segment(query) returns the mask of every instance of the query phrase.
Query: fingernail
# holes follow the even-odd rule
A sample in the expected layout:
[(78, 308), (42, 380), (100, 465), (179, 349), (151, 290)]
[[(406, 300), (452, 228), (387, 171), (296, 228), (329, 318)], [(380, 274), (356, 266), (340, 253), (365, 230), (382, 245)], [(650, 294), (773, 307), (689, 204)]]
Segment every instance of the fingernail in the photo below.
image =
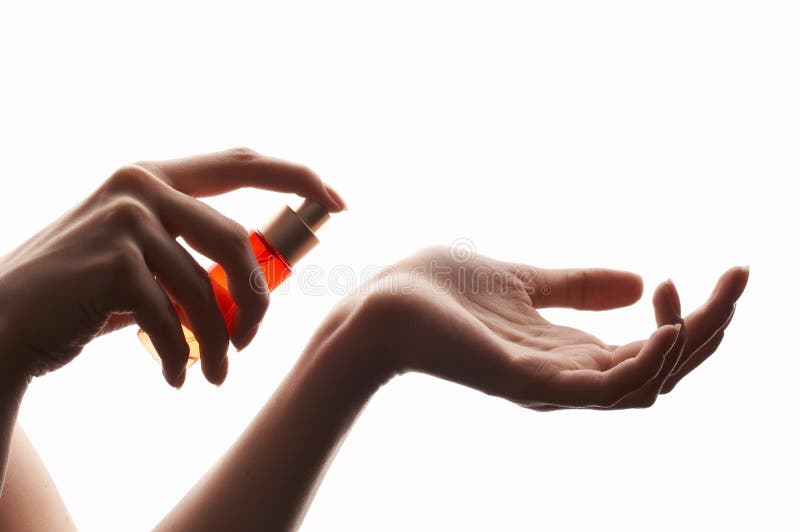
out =
[(325, 188), (329, 196), (331, 197), (341, 210), (347, 210), (347, 206), (341, 196), (333, 189), (329, 186), (325, 184)]
[(749, 264), (744, 266), (740, 266), (739, 268), (743, 274), (739, 276), (737, 280), (739, 284), (736, 287), (736, 292), (733, 297), (734, 301), (738, 300), (741, 296), (745, 289), (749, 281), (750, 272), (750, 268)]

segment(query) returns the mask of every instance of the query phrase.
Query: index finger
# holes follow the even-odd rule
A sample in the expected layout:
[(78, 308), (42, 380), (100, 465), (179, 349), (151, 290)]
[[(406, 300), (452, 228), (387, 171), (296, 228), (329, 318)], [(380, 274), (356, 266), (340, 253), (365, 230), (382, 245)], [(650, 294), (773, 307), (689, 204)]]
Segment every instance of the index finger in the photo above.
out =
[(322, 181), (318, 175), (306, 167), (263, 155), (247, 148), (236, 148), (228, 150), (184, 158), (159, 161), (147, 161), (137, 163), (177, 190), (194, 197), (213, 196), (241, 188), (251, 187), (279, 192), (294, 193), (317, 202), (331, 212), (338, 212), (346, 208), (340, 196)]

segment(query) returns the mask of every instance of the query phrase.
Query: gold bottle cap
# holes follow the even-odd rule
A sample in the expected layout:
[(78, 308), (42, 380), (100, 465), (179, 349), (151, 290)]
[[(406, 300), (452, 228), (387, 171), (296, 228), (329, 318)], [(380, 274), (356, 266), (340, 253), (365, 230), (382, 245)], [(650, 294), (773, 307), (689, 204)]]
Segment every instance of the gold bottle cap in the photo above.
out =
[(331, 216), (320, 204), (306, 198), (297, 209), (293, 210), (287, 206), (281, 209), (273, 219), (262, 227), (262, 234), (266, 239), (283, 257), (292, 267), (319, 242), (315, 233)]

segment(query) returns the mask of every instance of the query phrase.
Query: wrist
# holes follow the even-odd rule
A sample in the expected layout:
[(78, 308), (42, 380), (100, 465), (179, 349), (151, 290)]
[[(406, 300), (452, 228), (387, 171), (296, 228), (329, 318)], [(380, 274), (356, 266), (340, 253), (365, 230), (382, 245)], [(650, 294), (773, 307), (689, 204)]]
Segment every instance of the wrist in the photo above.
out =
[(385, 313), (385, 305), (372, 296), (354, 297), (343, 299), (317, 330), (307, 346), (301, 358), (301, 365), (308, 367), (312, 366), (325, 367), (331, 380), (336, 379), (355, 394), (363, 396), (372, 394), (399, 373), (401, 366), (398, 355), (401, 351), (399, 344), (392, 336), (396, 329)]
[(361, 300), (354, 314), (352, 331), (359, 335), (361, 350), (369, 360), (374, 372), (382, 378), (384, 383), (396, 376), (411, 371), (419, 371), (423, 370), (425, 354), (439, 336), (438, 331), (430, 327), (431, 323), (422, 313), (417, 294), (405, 291), (405, 287), (395, 291), (371, 293)]

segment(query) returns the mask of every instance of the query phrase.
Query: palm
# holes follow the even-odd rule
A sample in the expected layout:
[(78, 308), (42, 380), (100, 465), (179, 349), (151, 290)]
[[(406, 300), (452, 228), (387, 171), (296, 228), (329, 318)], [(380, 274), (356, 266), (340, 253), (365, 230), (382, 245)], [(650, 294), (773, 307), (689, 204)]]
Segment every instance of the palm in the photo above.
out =
[(415, 349), (407, 368), (431, 373), (540, 410), (569, 406), (610, 407), (645, 406), (666, 391), (716, 349), (732, 314), (733, 305), (746, 284), (747, 271), (733, 268), (723, 276), (709, 301), (685, 320), (681, 317), (677, 293), (671, 283), (662, 284), (653, 296), (658, 330), (648, 339), (617, 346), (608, 345), (589, 333), (548, 322), (536, 309), (557, 306), (591, 310), (603, 310), (632, 304), (641, 297), (641, 280), (635, 274), (605, 270), (545, 270), (479, 257), (460, 258), (447, 248), (436, 248), (407, 259), (390, 271), (401, 278), (402, 300), (417, 328), (424, 328), (425, 334), (413, 335), (424, 340)]
[[(463, 311), (471, 313), (479, 322), (476, 327), (482, 327), (491, 332), (499, 356), (531, 359), (545, 371), (558, 371), (576, 369), (586, 369), (601, 370), (611, 366), (614, 348), (608, 346), (598, 338), (581, 330), (555, 324), (548, 321), (540, 315), (530, 301), (519, 302), (514, 300), (527, 298), (527, 294), (523, 293), (514, 298), (483, 294), (466, 296), (461, 303)], [(473, 334), (478, 335), (477, 329)]]

